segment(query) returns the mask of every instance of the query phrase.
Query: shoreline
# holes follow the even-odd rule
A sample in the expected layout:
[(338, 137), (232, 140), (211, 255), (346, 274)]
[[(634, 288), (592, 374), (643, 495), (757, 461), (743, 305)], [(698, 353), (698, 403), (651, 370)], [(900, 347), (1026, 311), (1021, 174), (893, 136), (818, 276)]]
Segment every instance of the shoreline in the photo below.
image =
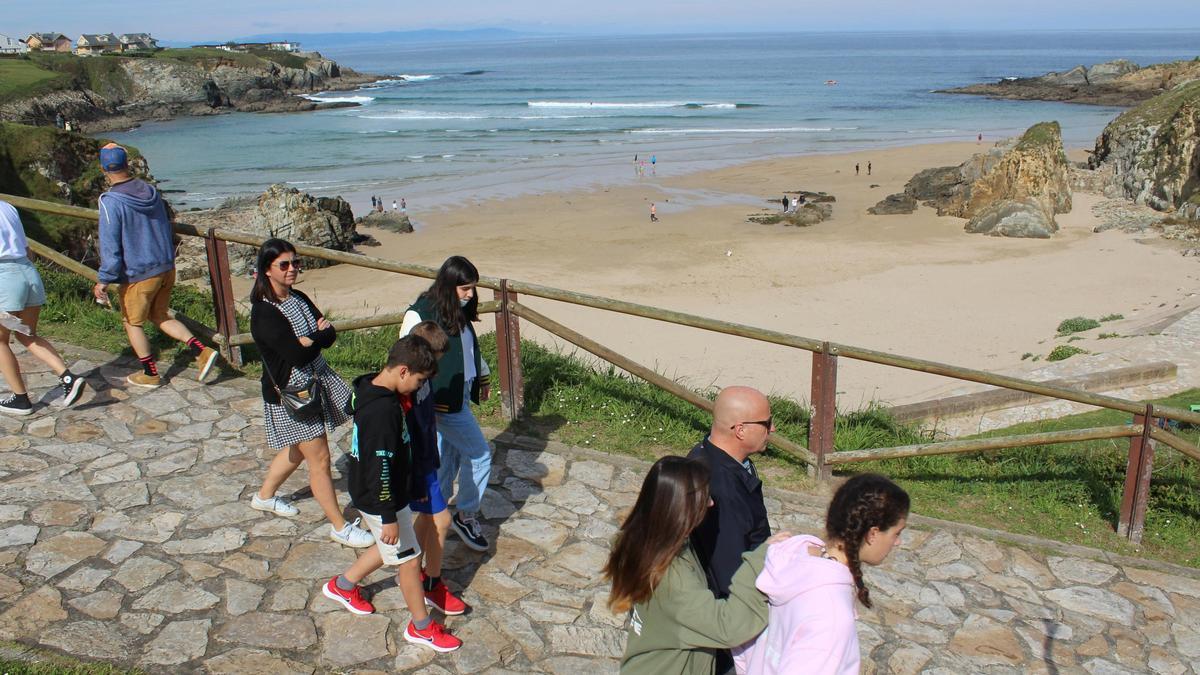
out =
[[(1053, 348), (1056, 325), (1066, 317), (1122, 314), (1133, 319), (1183, 299), (1200, 276), (1200, 268), (1159, 239), (1115, 231), (1092, 233), (1099, 220), (1090, 209), (1104, 198), (1076, 191), (1075, 210), (1058, 218), (1062, 230), (1051, 240), (1004, 239), (963, 233), (963, 219), (939, 217), (927, 206), (910, 215), (869, 216), (864, 209), (896, 191), (919, 169), (957, 163), (989, 146), (960, 142), (770, 159), (628, 185), (455, 203), (430, 209), (408, 205), (419, 230), (405, 235), (369, 230), (382, 244), (363, 253), (437, 267), (447, 255), (466, 254), (487, 275), (508, 277), (822, 339), (986, 370), (1022, 373), (1045, 364), (1021, 360), (1026, 351), (1044, 357)], [(533, 298), (523, 298), (529, 305), (644, 365), (696, 387), (748, 382), (767, 392), (808, 399), (810, 356), (782, 347)], [(306, 272), (303, 288), (327, 311), (352, 318), (402, 311), (429, 282), (343, 266)], [(839, 375), (839, 405), (854, 409), (871, 402), (897, 404), (918, 400), (961, 383), (934, 376), (845, 360)], [(766, 200), (800, 189), (828, 192), (838, 198), (832, 220), (804, 229), (746, 223), (747, 215), (780, 209)], [(525, 323), (522, 336), (550, 344), (563, 344)], [(854, 177), (853, 164), (872, 161), (875, 175)], [(660, 222), (649, 224), (648, 205), (655, 201)], [(494, 321), (485, 316), (479, 330), (489, 332)]]

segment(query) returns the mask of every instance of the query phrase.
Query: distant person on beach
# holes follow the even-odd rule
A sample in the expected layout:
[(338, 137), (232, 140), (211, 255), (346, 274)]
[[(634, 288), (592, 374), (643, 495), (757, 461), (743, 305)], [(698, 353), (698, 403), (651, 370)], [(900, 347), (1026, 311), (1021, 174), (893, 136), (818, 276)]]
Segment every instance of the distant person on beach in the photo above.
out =
[(198, 369), (198, 380), (203, 381), (217, 361), (218, 353), (200, 342), (182, 323), (169, 317), (169, 305), (176, 278), (174, 234), (166, 206), (156, 188), (130, 174), (126, 150), (113, 142), (100, 148), (99, 163), (110, 188), (100, 196), (98, 234), (100, 253), (98, 280), (92, 290), (97, 303), (108, 305), (107, 287), (112, 284), (118, 284), (123, 323), (132, 349), (142, 365), (142, 372), (130, 374), (126, 379), (129, 384), (149, 388), (159, 387), (162, 382), (149, 340), (142, 327), (148, 320), (165, 334), (185, 344), (191, 352)]
[(375, 196), (371, 195), (371, 201), (372, 211), (377, 206), (377, 202)]
[(856, 176), (860, 174), (860, 167), (859, 163), (855, 163), (855, 172)]
[(868, 161), (867, 168), (867, 173), (869, 177), (872, 173), (872, 163)]
[(55, 118), (55, 124), (57, 128), (61, 129), (65, 129), (65, 119), (61, 113), (62, 112), (57, 112)]
[(31, 414), (33, 409), (17, 359), (10, 346), (10, 334), (15, 333), (18, 341), (35, 357), (49, 368), (59, 379), (62, 395), (60, 401), (64, 406), (73, 404), (81, 396), (84, 380), (71, 372), (57, 350), (36, 332), (41, 309), (46, 301), (46, 293), (39, 273), (28, 257), (27, 243), (22, 222), (16, 209), (7, 202), (0, 201), (0, 370), (11, 391), (10, 395), (0, 401), (0, 412), (22, 416)]
[(656, 155), (652, 155), (650, 160), (652, 172), (652, 175), (656, 175)]
[(411, 616), (403, 632), (405, 641), (444, 653), (461, 648), (462, 641), (446, 632), (445, 627), (430, 616), (421, 588), (420, 565), (421, 548), (413, 529), (412, 514), (408, 504), (419, 484), (414, 479), (409, 440), (411, 436), (405, 422), (406, 413), (412, 406), (412, 395), (434, 371), (436, 363), (429, 345), (423, 338), (411, 335), (397, 340), (390, 349), (383, 370), (358, 377), (354, 383), (354, 428), (349, 456), (348, 487), (353, 503), (375, 536), (375, 544), (342, 573), (322, 586), (322, 595), (341, 604), (353, 614), (364, 615), (375, 613), (374, 605), (362, 597), (359, 582), (385, 565), (397, 567), (396, 580)]
[[(407, 411), (405, 421), (411, 441), (414, 479), (422, 489), (423, 497), (415, 495), (409, 505), (416, 516), (414, 531), (423, 553), (423, 563), (420, 577), (427, 602), (446, 615), (461, 615), (470, 608), (451, 592), (441, 577), (444, 546), (451, 524), (451, 515), (438, 478), (440, 459), (437, 438), (436, 411), (434, 406), (432, 386), (427, 380), (412, 396), (412, 407)], [(424, 339), (429, 343), (436, 363), (448, 350), (449, 336), (435, 321), (424, 321), (414, 326), (410, 334)]]
[(406, 213), (406, 209), (407, 207), (406, 203), (406, 199), (402, 197), (400, 201), (400, 210), (402, 213)]
[[(336, 341), (336, 330), (305, 294), (293, 288), (300, 272), (300, 262), (293, 245), (283, 239), (268, 239), (259, 247), (254, 285), (251, 292), (251, 333), (262, 360), (261, 392), (263, 399), (265, 433), (268, 447), (279, 451), (269, 465), (261, 487), (251, 498), (251, 508), (291, 518), (299, 515), (299, 509), (275, 493), (303, 462), (307, 462), (311, 494), (330, 523), (329, 537), (335, 542), (356, 548), (369, 547), (374, 541), (371, 534), (358, 526), (359, 521), (347, 524), (338, 503), (331, 476), (329, 447), (327, 433), (351, 419), (348, 407), (352, 393), (349, 387), (328, 364), (320, 353)], [(320, 400), (314, 412), (302, 414), (285, 405), (282, 396), (289, 391), (302, 400)]]
[(978, 144), (982, 142), (983, 134), (980, 132), (977, 137), (977, 144)]
[(482, 552), (490, 547), (477, 516), (491, 474), (492, 451), (471, 410), (469, 403), (480, 404), (490, 398), (490, 370), (482, 356), (473, 323), (479, 321), (477, 284), (480, 276), (475, 266), (463, 256), (451, 256), (441, 266), (433, 283), (406, 311), (400, 331), (401, 336), (407, 335), (420, 323), (427, 320), (436, 322), (449, 337), (448, 348), (439, 361), (432, 385), (440, 463), (438, 474), (441, 493), (447, 499), (452, 495), (455, 481), (459, 484), (455, 512), (450, 526), (468, 548)]
[(394, 212), (398, 210), (398, 206), (397, 202), (393, 199), (392, 206), (392, 211)]
[(900, 543), (910, 509), (910, 498), (904, 490), (885, 477), (875, 474), (862, 474), (845, 481), (835, 493), (828, 508), (824, 541), (814, 536), (796, 536), (769, 546), (763, 570), (757, 577), (756, 587), (769, 597), (768, 629), (749, 645), (734, 650), (739, 673), (751, 675), (782, 675), (798, 672), (797, 665), (803, 663), (803, 673), (859, 673), (861, 656), (856, 629), (855, 598), (866, 608), (872, 608), (870, 593), (863, 580), (862, 564), (879, 566)]
[(656, 206), (653, 202), (650, 205), (650, 222), (658, 222), (658, 218), (656, 212)]
[[(735, 574), (741, 564), (743, 554), (765, 542), (771, 534), (763, 493), (763, 486), (750, 456), (765, 451), (768, 435), (775, 429), (768, 398), (754, 388), (733, 385), (720, 391), (714, 403), (713, 420), (708, 436), (691, 450), (689, 457), (705, 464), (711, 472), (710, 491), (713, 505), (691, 535), (691, 542), (698, 560), (707, 575), (708, 587), (719, 598), (727, 598)], [(733, 661), (729, 651), (723, 650), (717, 653), (717, 675), (733, 671)]]
[(789, 199), (786, 194), (783, 196), (781, 201), (783, 210), (785, 213), (789, 211)]

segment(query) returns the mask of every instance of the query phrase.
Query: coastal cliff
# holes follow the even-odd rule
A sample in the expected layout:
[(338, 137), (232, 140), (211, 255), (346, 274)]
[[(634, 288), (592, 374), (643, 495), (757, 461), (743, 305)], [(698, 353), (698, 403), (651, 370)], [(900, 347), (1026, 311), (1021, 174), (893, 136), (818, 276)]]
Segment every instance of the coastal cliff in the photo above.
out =
[(38, 126), (54, 124), (58, 113), (93, 132), (136, 126), (140, 121), (190, 115), (205, 115), (233, 111), (260, 112), (290, 112), (351, 105), (346, 103), (323, 104), (303, 98), (299, 95), (325, 90), (352, 89), (380, 78), (346, 69), (316, 53), (298, 55), (279, 52), (238, 53), (214, 49), (167, 49), (145, 57), (102, 56), (85, 58), (62, 54), (36, 54), (12, 61), (31, 85), (0, 89), (0, 120)]
[(1200, 79), (1200, 56), (1196, 60), (1171, 62), (1143, 67), (1123, 59), (1086, 67), (1081, 65), (1064, 72), (1051, 72), (1041, 76), (1024, 78), (1005, 78), (994, 83), (984, 83), (937, 91), (943, 93), (979, 95), (1003, 99), (1051, 101), (1125, 107), (1137, 105), (1186, 82)]
[(1170, 91), (1125, 112), (1108, 125), (1097, 140), (1089, 165), (1093, 169), (1104, 167), (1109, 169), (1113, 187), (1125, 197), (1163, 212), (1178, 211), (1179, 216), (1188, 220), (1200, 220), (1200, 80), (1176, 86)]
[(1069, 212), (1072, 208), (1070, 171), (1061, 140), (1061, 129), (1057, 122), (1042, 122), (1028, 129), (1022, 136), (998, 143), (986, 153), (977, 154), (959, 166), (933, 168), (919, 172), (906, 184), (904, 194), (891, 196), (875, 207), (879, 213), (889, 212), (889, 203), (919, 201), (936, 209), (938, 215), (968, 218), (965, 231), (999, 236), (1045, 238), (1058, 230), (1054, 215)]

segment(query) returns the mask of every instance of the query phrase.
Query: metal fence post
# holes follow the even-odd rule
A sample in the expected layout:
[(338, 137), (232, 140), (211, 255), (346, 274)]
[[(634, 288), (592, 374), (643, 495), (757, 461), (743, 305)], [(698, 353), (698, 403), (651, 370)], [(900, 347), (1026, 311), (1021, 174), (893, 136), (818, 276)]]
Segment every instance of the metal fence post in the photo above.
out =
[(815, 455), (816, 463), (814, 474), (818, 480), (825, 480), (832, 476), (832, 467), (825, 462), (826, 457), (834, 452), (834, 439), (836, 419), (836, 399), (837, 355), (831, 352), (829, 342), (824, 342), (821, 350), (813, 352), (811, 399), (813, 411), (809, 424), (808, 442), (810, 451)]
[(510, 310), (510, 303), (517, 303), (517, 294), (508, 289), (508, 279), (501, 279), (500, 289), (494, 291), (494, 298), (500, 302), (500, 307), (496, 314), (496, 335), (502, 411), (511, 422), (524, 416), (524, 391), (521, 355), (519, 317)]
[(230, 336), (238, 333), (235, 311), (235, 303), (232, 289), (227, 242), (216, 238), (214, 228), (210, 228), (205, 235), (205, 242), (210, 282), (215, 312), (216, 330), (226, 341), (218, 346), (223, 356), (231, 366), (238, 368), (242, 367), (241, 351), (239, 347), (229, 345), (227, 340)]
[(1155, 441), (1150, 438), (1150, 432), (1155, 422), (1153, 406), (1148, 404), (1145, 413), (1134, 417), (1134, 425), (1143, 425), (1143, 434), (1130, 438), (1128, 462), (1117, 529), (1118, 534), (1126, 537), (1135, 544), (1140, 543), (1143, 535), (1153, 464)]

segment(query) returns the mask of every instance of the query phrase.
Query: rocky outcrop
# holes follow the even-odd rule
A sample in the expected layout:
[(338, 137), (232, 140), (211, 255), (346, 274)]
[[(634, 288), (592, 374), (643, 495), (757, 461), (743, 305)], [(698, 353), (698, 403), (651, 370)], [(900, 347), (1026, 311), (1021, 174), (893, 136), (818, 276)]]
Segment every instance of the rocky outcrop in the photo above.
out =
[(140, 121), (188, 115), (203, 115), (234, 111), (257, 112), (288, 112), (357, 105), (349, 102), (319, 103), (297, 95), (325, 90), (351, 89), (379, 78), (350, 71), (316, 53), (303, 57), (289, 56), (290, 66), (250, 54), (238, 54), (201, 50), (172, 50), (173, 56), (156, 55), (152, 58), (111, 57), (48, 62), (40, 65), (67, 69), (60, 90), (0, 104), (0, 119), (34, 125), (51, 125), (59, 112), (91, 131), (135, 126)]
[(1133, 106), (1171, 89), (1182, 83), (1200, 79), (1200, 60), (1180, 61), (1141, 67), (1134, 63), (1122, 59), (1086, 67), (1081, 65), (1064, 72), (1051, 72), (1041, 76), (1022, 78), (1009, 77), (994, 83), (985, 83), (944, 90), (938, 93), (972, 94), (1007, 99), (1056, 101), (1109, 106)]
[(876, 205), (867, 209), (868, 213), (874, 215), (888, 215), (909, 214), (914, 213), (918, 205), (916, 198), (909, 194), (903, 192), (890, 195), (876, 204)]
[[(1058, 228), (1053, 216), (1071, 211), (1071, 171), (1062, 146), (1061, 130), (1057, 122), (1044, 122), (1033, 126), (1020, 137), (998, 143), (986, 153), (977, 154), (959, 166), (928, 169), (916, 174), (905, 186), (905, 194), (936, 209), (940, 216), (948, 215), (970, 219), (966, 231), (1006, 236), (1047, 236)], [(1036, 225), (1028, 210), (1034, 206), (1045, 216)]]
[[(748, 215), (748, 222), (771, 225), (780, 224), (786, 226), (805, 227), (829, 220), (833, 214), (833, 206), (836, 201), (836, 197), (823, 192), (813, 192), (800, 190), (792, 193), (803, 197), (805, 202), (792, 210), (785, 213), (779, 212)], [(782, 199), (770, 201), (779, 201), (782, 205)]]
[[(282, 184), (271, 185), (258, 199), (239, 199), (213, 210), (188, 213), (180, 219), (199, 228), (217, 227), (244, 232), (264, 238), (279, 237), (294, 243), (350, 251), (358, 240), (355, 218), (349, 204), (339, 197), (330, 198), (313, 196)], [(203, 241), (186, 236), (179, 254), (178, 275), (182, 280), (207, 276)], [(229, 243), (230, 272), (236, 276), (253, 273), (258, 247)], [(320, 259), (304, 258), (305, 265), (309, 270), (334, 264)]]
[(414, 229), (410, 219), (407, 214), (403, 213), (384, 211), (373, 211), (358, 220), (358, 224), (368, 227), (374, 227), (398, 233), (412, 233)]
[[(96, 208), (98, 197), (108, 188), (97, 160), (99, 148), (108, 141), (76, 133), (66, 132), (53, 127), (36, 127), (0, 122), (0, 192), (83, 207)], [(79, 259), (94, 253), (95, 222), (22, 210), (22, 220), (30, 237)], [(153, 182), (147, 163), (135, 147), (128, 146), (131, 170), (136, 176)]]
[(1108, 125), (1097, 140), (1095, 149), (1089, 162), (1092, 168), (1105, 168), (1111, 171), (1112, 186), (1120, 195), (1163, 212), (1181, 211), (1181, 217), (1194, 219), (1200, 194), (1200, 80), (1181, 85), (1124, 113)]

